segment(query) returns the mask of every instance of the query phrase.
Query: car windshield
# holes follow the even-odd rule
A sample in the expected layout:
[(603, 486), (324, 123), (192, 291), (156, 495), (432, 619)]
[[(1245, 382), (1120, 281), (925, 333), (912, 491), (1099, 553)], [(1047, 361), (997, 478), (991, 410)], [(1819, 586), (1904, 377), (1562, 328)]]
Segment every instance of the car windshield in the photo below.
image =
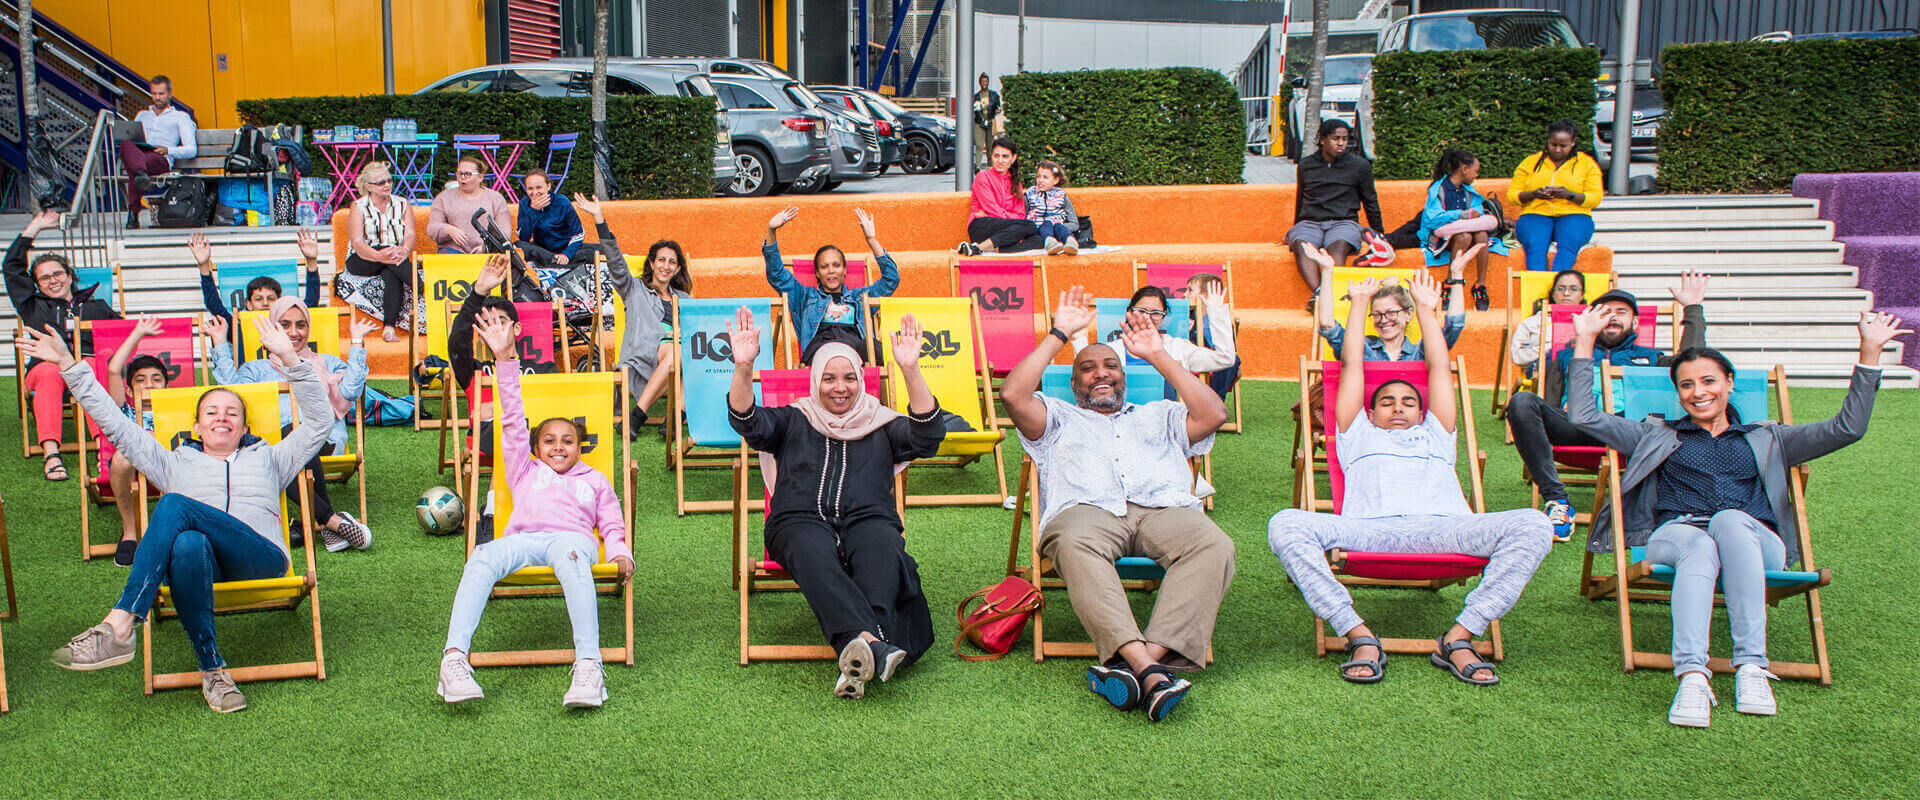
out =
[(1325, 61), (1325, 85), (1348, 84), (1362, 84), (1370, 70), (1371, 58), (1331, 58)]
[(1547, 46), (1581, 47), (1581, 43), (1566, 18), (1553, 14), (1478, 14), (1459, 16), (1442, 16), (1412, 21), (1409, 32), (1408, 49), (1414, 51), (1472, 50), (1494, 48), (1527, 48)]
[(867, 100), (870, 104), (877, 107), (891, 116), (900, 116), (909, 113), (906, 109), (882, 95), (864, 93), (860, 95)]
[(795, 103), (804, 108), (812, 108), (827, 105), (825, 100), (798, 82), (788, 82), (782, 87), (788, 95)]

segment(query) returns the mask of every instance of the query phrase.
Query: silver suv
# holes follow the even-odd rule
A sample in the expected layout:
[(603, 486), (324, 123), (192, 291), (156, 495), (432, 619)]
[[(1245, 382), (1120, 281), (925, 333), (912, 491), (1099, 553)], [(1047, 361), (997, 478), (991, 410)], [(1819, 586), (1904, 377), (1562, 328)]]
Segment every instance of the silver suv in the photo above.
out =
[(785, 91), (785, 81), (725, 74), (711, 77), (722, 104), (729, 112), (735, 151), (739, 166), (735, 183), (725, 192), (736, 197), (783, 193), (796, 185), (807, 186), (831, 179), (836, 163), (837, 118), (812, 107), (807, 98)]

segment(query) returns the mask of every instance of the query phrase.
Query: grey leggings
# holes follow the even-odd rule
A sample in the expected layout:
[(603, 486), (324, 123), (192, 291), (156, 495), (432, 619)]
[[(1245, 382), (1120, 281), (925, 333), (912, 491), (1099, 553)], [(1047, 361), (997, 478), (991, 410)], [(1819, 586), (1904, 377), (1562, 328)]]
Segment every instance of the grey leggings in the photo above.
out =
[(1311, 609), (1343, 635), (1363, 623), (1345, 586), (1336, 581), (1324, 553), (1333, 548), (1367, 552), (1458, 553), (1490, 559), (1477, 586), (1468, 594), (1457, 622), (1476, 636), (1484, 634), (1487, 624), (1509, 611), (1552, 546), (1552, 527), (1543, 513), (1532, 508), (1461, 516), (1402, 516), (1366, 519), (1287, 509), (1272, 517), (1269, 527), (1269, 544)]
[(1743, 511), (1723, 510), (1706, 519), (1696, 516), (1676, 518), (1655, 529), (1647, 545), (1647, 558), (1654, 563), (1673, 567), (1676, 572), (1671, 599), (1673, 631), (1671, 652), (1676, 676), (1691, 671), (1707, 674), (1709, 636), (1716, 582), (1721, 583), (1729, 618), (1735, 667), (1751, 664), (1767, 668), (1766, 647), (1767, 613), (1765, 571), (1784, 568), (1785, 545), (1777, 534)]

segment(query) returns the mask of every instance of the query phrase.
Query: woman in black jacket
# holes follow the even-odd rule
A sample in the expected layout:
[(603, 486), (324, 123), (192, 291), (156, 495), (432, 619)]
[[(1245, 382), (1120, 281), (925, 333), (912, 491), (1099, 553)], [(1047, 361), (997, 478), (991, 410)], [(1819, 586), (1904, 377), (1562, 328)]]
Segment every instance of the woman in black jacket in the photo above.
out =
[[(75, 323), (81, 320), (121, 319), (121, 315), (106, 301), (94, 299), (99, 284), (75, 290), (76, 274), (68, 260), (58, 253), (42, 252), (29, 261), (28, 254), (38, 233), (58, 225), (59, 212), (43, 211), (34, 217), (9, 247), (4, 260), (5, 285), (22, 327), (44, 332), (49, 326), (71, 341)], [(43, 452), (45, 477), (52, 482), (69, 479), (60, 454), (64, 402), (66, 390), (57, 368), (43, 360), (29, 359), (22, 374), (21, 389), (31, 398), (37, 438)], [(91, 337), (83, 337), (78, 355), (91, 364), (92, 350)]]

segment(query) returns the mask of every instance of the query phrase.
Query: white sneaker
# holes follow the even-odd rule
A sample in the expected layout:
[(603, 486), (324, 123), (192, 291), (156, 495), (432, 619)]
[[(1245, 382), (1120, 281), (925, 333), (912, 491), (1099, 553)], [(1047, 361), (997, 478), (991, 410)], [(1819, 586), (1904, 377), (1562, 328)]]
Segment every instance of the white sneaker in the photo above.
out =
[(1079, 250), (1077, 239), (1073, 237), (1069, 237), (1062, 245), (1062, 254), (1067, 255), (1076, 255)]
[(572, 679), (570, 687), (563, 698), (563, 706), (570, 709), (598, 708), (605, 702), (608, 696), (605, 687), (602, 666), (598, 660), (581, 659), (575, 662), (572, 669)]
[(1718, 703), (1705, 675), (1695, 672), (1689, 672), (1682, 676), (1669, 712), (1669, 723), (1679, 726), (1704, 728), (1710, 725), (1711, 707)]
[[(364, 551), (371, 547), (371, 528), (348, 512), (338, 512), (343, 522), (335, 528), (335, 532), (341, 537), (354, 549)], [(328, 550), (334, 551), (330, 543)]]
[(464, 654), (455, 652), (444, 655), (440, 667), (438, 687), (436, 693), (448, 703), (457, 703), (484, 697), (483, 691), (474, 678), (472, 668)]
[(843, 699), (861, 699), (864, 695), (864, 682), (857, 680), (845, 673), (838, 675), (834, 689), (834, 696)]
[(1777, 704), (1769, 681), (1778, 680), (1778, 676), (1757, 665), (1748, 664), (1738, 668), (1735, 679), (1736, 711), (1740, 713), (1759, 715), (1775, 715), (1777, 711)]
[(1061, 253), (1063, 246), (1061, 242), (1051, 237), (1047, 237), (1044, 242), (1044, 250), (1047, 255), (1056, 255)]

